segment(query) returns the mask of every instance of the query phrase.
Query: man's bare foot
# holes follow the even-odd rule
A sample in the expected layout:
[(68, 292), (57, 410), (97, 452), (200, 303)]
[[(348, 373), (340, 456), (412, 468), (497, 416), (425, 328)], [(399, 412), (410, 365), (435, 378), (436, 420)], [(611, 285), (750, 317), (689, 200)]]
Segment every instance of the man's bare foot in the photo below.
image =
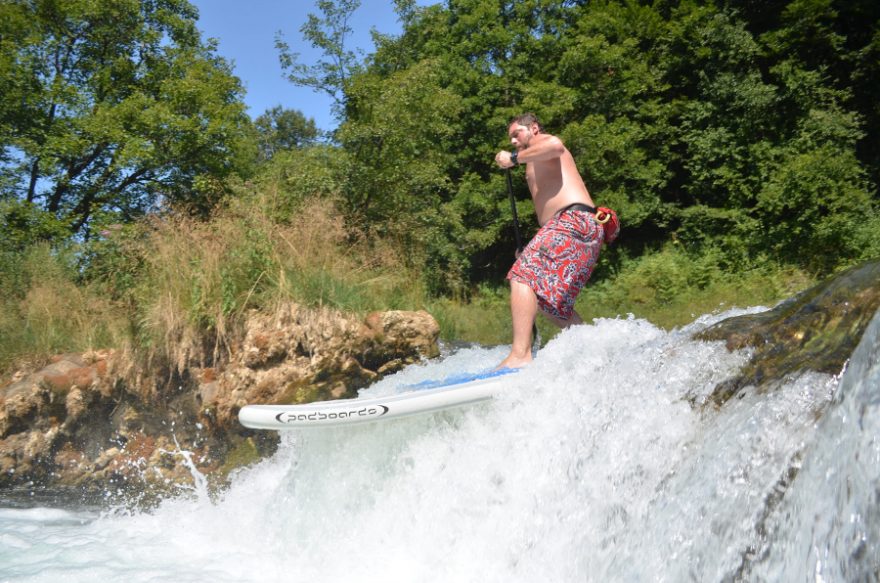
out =
[(513, 354), (508, 355), (496, 368), (495, 370), (500, 370), (506, 368), (514, 369), (523, 367), (531, 363), (533, 359), (530, 352), (525, 356), (521, 357)]

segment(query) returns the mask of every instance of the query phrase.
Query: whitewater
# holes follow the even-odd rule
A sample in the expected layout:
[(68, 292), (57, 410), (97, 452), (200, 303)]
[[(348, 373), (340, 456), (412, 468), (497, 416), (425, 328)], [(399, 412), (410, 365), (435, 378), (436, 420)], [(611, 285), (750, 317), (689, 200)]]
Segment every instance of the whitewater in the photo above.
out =
[[(748, 351), (728, 352), (721, 342), (694, 341), (691, 334), (742, 310), (702, 317), (686, 327), (667, 332), (637, 318), (605, 319), (561, 332), (495, 399), (472, 407), (366, 425), (285, 432), (276, 455), (235, 473), (228, 488), (211, 496), (199, 474), (189, 495), (166, 500), (153, 510), (67, 508), (0, 508), (0, 581), (5, 582), (561, 582), (878, 581), (880, 570), (880, 316), (876, 315), (844, 370), (837, 377), (804, 371), (767, 390), (744, 389), (718, 409), (708, 399), (716, 384), (734, 375), (749, 357)], [(394, 393), (407, 384), (490, 368), (506, 355), (507, 347), (467, 347), (448, 351), (440, 359), (412, 366), (360, 392), (363, 397)]]

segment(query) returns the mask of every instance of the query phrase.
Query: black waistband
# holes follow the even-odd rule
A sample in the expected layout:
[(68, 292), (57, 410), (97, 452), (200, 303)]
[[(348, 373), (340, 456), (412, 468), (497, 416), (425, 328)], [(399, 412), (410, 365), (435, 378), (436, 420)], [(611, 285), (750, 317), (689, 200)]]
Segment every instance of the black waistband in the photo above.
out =
[(579, 203), (575, 203), (565, 207), (556, 213), (557, 216), (562, 214), (567, 211), (571, 210), (580, 211), (585, 211), (595, 215), (596, 211), (596, 208), (585, 204)]

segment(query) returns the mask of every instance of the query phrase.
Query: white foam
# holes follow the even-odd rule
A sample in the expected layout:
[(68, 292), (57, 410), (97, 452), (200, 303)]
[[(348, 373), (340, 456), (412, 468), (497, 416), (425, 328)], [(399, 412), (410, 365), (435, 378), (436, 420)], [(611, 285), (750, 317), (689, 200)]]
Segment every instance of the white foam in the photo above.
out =
[[(23, 521), (0, 512), (0, 581), (258, 581), (387, 582), (684, 581), (721, 581), (738, 572), (756, 573), (770, 562), (746, 559), (751, 549), (762, 548), (761, 536), (780, 506), (768, 504), (781, 478), (816, 434), (815, 411), (829, 402), (838, 379), (808, 373), (767, 396), (748, 391), (720, 411), (692, 408), (691, 401), (704, 402), (717, 383), (735, 373), (748, 355), (728, 352), (720, 342), (695, 342), (689, 334), (725, 316), (715, 315), (670, 333), (636, 318), (604, 320), (565, 331), (549, 342), (533, 365), (511, 378), (509, 387), (492, 401), (469, 408), (375, 424), (287, 433), (276, 456), (235, 474), (230, 489), (216, 502), (203, 493), (166, 502), (149, 514), (91, 516), (76, 523), (56, 514), (51, 527), (21, 532)], [(439, 361), (412, 366), (361, 393), (365, 396), (395, 392), (401, 385), (486, 369), (505, 357), (505, 347), (463, 349)]]

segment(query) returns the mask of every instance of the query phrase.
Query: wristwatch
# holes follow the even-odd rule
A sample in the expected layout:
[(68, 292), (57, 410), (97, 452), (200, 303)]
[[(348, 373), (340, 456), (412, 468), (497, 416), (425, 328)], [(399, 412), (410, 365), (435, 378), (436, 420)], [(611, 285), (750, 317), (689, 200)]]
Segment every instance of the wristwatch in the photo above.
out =
[(512, 151), (510, 155), (510, 160), (513, 164), (514, 166), (518, 165), (518, 151)]

